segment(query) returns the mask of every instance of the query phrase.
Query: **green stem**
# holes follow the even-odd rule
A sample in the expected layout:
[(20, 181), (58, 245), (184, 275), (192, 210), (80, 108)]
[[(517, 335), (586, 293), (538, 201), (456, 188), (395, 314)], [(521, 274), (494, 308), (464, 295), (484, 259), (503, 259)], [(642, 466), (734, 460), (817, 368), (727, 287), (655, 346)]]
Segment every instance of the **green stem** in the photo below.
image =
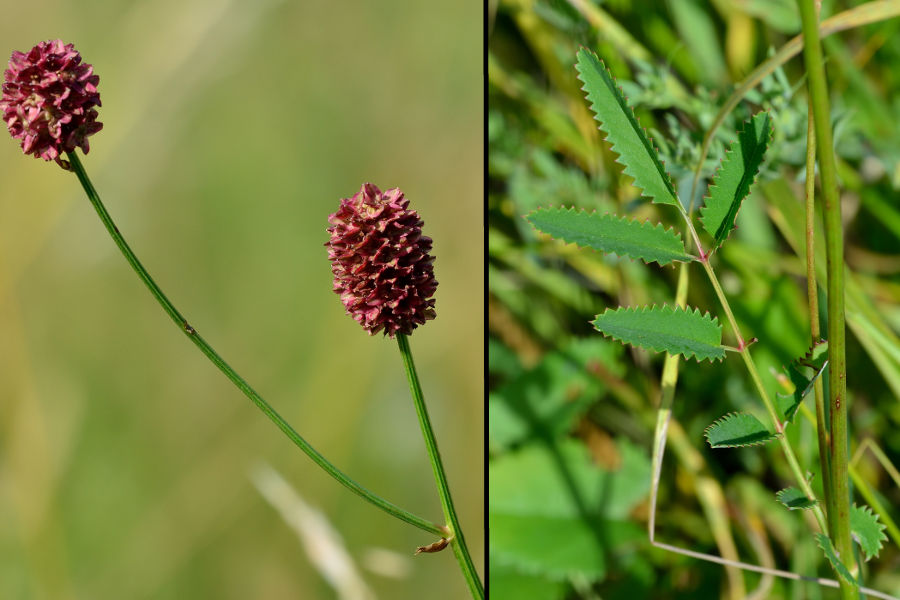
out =
[(444, 535), (442, 527), (400, 508), (376, 495), (347, 476), (326, 459), (303, 438), (255, 391), (215, 351), (188, 322), (168, 299), (143, 266), (130, 248), (113, 221), (88, 177), (80, 160), (75, 152), (68, 152), (67, 156), (75, 173), (104, 225), (127, 261), (176, 325), (225, 375), (240, 390), (297, 446), (313, 460), (318, 466), (351, 491), (392, 516), (433, 534)]
[(408, 337), (400, 332), (396, 337), (418, 417), (428, 454), (433, 470), (443, 511), (450, 530), (450, 543), (471, 591), (473, 598), (484, 600), (484, 590), (466, 545), (462, 530), (453, 504), (448, 484), (435, 437), (427, 411), (423, 394), (410, 349)]
[[(849, 520), (850, 507), (848, 466), (846, 377), (843, 238), (840, 197), (838, 191), (830, 116), (829, 99), (816, 13), (813, 0), (798, 0), (801, 15), (804, 45), (804, 55), (808, 78), (808, 89), (814, 117), (818, 159), (822, 188), (826, 254), (829, 373), (830, 457), (834, 497), (834, 520), (836, 527), (832, 534), (832, 539), (841, 559), (855, 577), (858, 570), (854, 560)], [(842, 581), (842, 597), (849, 598), (857, 596), (853, 586)]]
[[(815, 258), (815, 157), (816, 141), (812, 106), (810, 102), (808, 109), (808, 138), (806, 160), (805, 205), (806, 209), (805, 222), (806, 274), (811, 337), (811, 343), (815, 345), (821, 338)], [(834, 504), (833, 475), (830, 466), (830, 436), (826, 423), (826, 418), (823, 383), (820, 377), (815, 379), (814, 386), (814, 393), (819, 454), (829, 531), (837, 531), (836, 512)]]
[[(780, 434), (778, 439), (793, 475), (804, 494), (812, 501), (816, 501), (816, 497), (800, 466), (787, 437), (784, 433), (784, 428), (779, 418), (774, 405), (765, 388), (748, 348), (741, 334), (729, 303), (713, 270), (707, 258), (701, 261), (734, 333), (738, 340), (738, 348), (756, 388), (774, 425), (776, 433)], [(812, 510), (821, 530), (827, 534), (828, 529), (824, 513), (817, 503)]]

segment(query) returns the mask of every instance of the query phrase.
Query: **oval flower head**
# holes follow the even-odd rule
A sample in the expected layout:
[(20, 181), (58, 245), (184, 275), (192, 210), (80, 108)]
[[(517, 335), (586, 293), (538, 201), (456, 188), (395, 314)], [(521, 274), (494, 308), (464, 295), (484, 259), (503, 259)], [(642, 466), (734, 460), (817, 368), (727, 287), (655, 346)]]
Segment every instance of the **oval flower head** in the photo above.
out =
[(93, 73), (93, 66), (84, 62), (72, 44), (65, 44), (59, 39), (39, 43), (26, 53), (14, 51), (4, 74), (0, 111), (12, 136), (20, 141), (24, 152), (48, 161), (53, 159), (60, 163), (61, 155), (80, 147), (86, 154), (89, 150), (88, 137), (102, 129), (102, 123), (96, 121), (98, 114), (94, 107), (101, 105), (97, 85), (100, 78)]
[(365, 183), (354, 197), (342, 199), (339, 210), (329, 217), (331, 239), (327, 242), (334, 280), (334, 291), (339, 294), (347, 312), (372, 335), (382, 331), (392, 338), (398, 333), (409, 335), (419, 325), (435, 317), (433, 294), (437, 286), (433, 271), (432, 239), (421, 235), (422, 222), (416, 212), (408, 208), (409, 201), (398, 187), (382, 192), (373, 184)]

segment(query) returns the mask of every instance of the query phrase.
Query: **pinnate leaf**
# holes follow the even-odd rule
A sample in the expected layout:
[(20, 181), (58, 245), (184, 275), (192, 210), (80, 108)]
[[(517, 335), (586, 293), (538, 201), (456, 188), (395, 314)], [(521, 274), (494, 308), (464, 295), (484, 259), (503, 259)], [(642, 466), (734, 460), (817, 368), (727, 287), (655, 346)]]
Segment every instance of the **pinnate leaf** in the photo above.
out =
[(659, 352), (664, 351), (672, 355), (681, 354), (688, 358), (695, 357), (698, 362), (705, 359), (724, 359), (725, 351), (721, 344), (721, 325), (707, 313), (702, 315), (698, 309), (691, 310), (679, 307), (657, 306), (647, 307), (621, 307), (617, 309), (608, 309), (596, 317), (592, 324), (599, 331), (605, 335), (622, 342)]
[(779, 434), (771, 433), (755, 416), (745, 413), (731, 413), (722, 417), (709, 426), (705, 431), (705, 435), (712, 448), (739, 447), (761, 445), (778, 438)]
[(815, 537), (819, 546), (823, 551), (837, 573), (845, 581), (853, 585), (858, 585), (845, 565), (841, 561), (831, 541), (828, 536), (822, 533), (815, 533)]
[(790, 510), (809, 509), (816, 505), (817, 501), (813, 500), (808, 497), (800, 490), (794, 487), (788, 487), (776, 493), (776, 499), (783, 504)]
[(768, 112), (760, 112), (744, 123), (738, 134), (738, 138), (730, 146), (710, 185), (705, 204), (701, 209), (701, 221), (705, 230), (714, 238), (713, 250), (725, 241), (735, 226), (735, 220), (741, 205), (757, 175), (772, 135), (771, 118)]
[(788, 365), (784, 369), (794, 389), (793, 394), (776, 394), (776, 404), (786, 423), (791, 423), (805, 397), (810, 393), (816, 380), (823, 372), (828, 363), (827, 356), (828, 345), (827, 341), (821, 340), (814, 344), (804, 356), (794, 360)]
[(604, 64), (593, 52), (583, 48), (578, 51), (576, 67), (585, 92), (602, 130), (607, 134), (606, 140), (611, 144), (611, 150), (619, 155), (619, 160), (625, 167), (624, 173), (634, 178), (634, 185), (642, 190), (644, 196), (651, 198), (654, 203), (679, 205), (676, 192), (669, 176), (659, 158), (658, 154), (638, 122), (631, 107)]
[(686, 252), (680, 234), (671, 229), (667, 230), (660, 224), (654, 226), (648, 222), (641, 222), (624, 217), (620, 218), (609, 214), (601, 215), (595, 212), (577, 211), (573, 208), (540, 208), (525, 217), (538, 230), (554, 238), (607, 253), (612, 253), (642, 260), (647, 263), (654, 262), (665, 265), (675, 261), (688, 262), (691, 258)]
[(870, 560), (873, 556), (877, 557), (882, 547), (882, 542), (888, 539), (884, 532), (886, 526), (880, 523), (877, 515), (873, 513), (868, 506), (858, 506), (854, 504), (850, 511), (850, 522), (851, 534), (865, 554), (865, 561)]

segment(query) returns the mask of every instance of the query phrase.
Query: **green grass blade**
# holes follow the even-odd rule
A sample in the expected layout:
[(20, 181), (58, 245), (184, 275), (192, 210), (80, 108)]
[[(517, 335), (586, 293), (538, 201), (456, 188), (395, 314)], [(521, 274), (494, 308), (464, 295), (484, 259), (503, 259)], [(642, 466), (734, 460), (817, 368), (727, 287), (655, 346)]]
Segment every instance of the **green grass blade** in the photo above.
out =
[(606, 140), (611, 144), (612, 151), (619, 155), (619, 162), (625, 166), (624, 173), (634, 178), (634, 185), (642, 190), (643, 195), (656, 203), (680, 206), (673, 184), (650, 141), (604, 63), (592, 52), (583, 48), (578, 51), (576, 67), (585, 92), (603, 132), (607, 134)]
[(670, 354), (681, 354), (688, 358), (694, 357), (698, 361), (705, 360), (724, 359), (725, 351), (721, 344), (721, 325), (707, 313), (703, 316), (698, 309), (691, 310), (679, 307), (673, 308), (664, 305), (648, 307), (621, 307), (615, 310), (609, 309), (596, 317), (592, 324), (599, 331), (605, 335), (622, 342), (659, 352), (664, 351)]
[(666, 230), (660, 223), (655, 226), (648, 222), (641, 222), (624, 217), (620, 218), (609, 214), (601, 215), (595, 212), (577, 211), (573, 208), (540, 208), (525, 217), (538, 230), (560, 240), (603, 252), (642, 260), (647, 263), (656, 262), (663, 266), (674, 261), (686, 262), (693, 259), (686, 252), (680, 234), (672, 229)]
[(700, 218), (704, 228), (714, 239), (713, 250), (722, 244), (734, 229), (737, 214), (757, 175), (772, 135), (771, 118), (768, 112), (760, 112), (744, 123), (738, 132), (738, 136), (727, 151), (721, 165), (714, 176)]
[(731, 413), (722, 417), (709, 426), (704, 433), (709, 443), (712, 448), (723, 448), (740, 447), (761, 445), (778, 438), (778, 434), (771, 433), (755, 416), (745, 413)]

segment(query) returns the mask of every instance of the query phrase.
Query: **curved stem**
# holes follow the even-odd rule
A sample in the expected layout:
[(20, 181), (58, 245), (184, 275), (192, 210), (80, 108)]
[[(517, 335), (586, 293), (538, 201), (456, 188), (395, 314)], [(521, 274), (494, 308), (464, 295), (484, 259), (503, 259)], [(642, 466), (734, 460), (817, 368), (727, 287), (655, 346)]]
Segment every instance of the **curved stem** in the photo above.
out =
[(422, 391), (411, 353), (407, 336), (401, 333), (396, 337), (424, 439), (427, 451), (433, 470), (443, 511), (450, 530), (450, 543), (474, 599), (483, 600), (484, 596), (483, 587), (469, 553), (453, 504), (437, 444), (427, 411)]
[(75, 152), (68, 152), (67, 156), (75, 173), (104, 225), (127, 261), (176, 325), (222, 372), (240, 390), (298, 447), (326, 472), (351, 491), (392, 516), (433, 534), (444, 535), (442, 527), (402, 509), (378, 496), (348, 477), (320, 454), (303, 438), (242, 378), (225, 362), (188, 322), (168, 299), (143, 266), (128, 245), (105, 208)]

